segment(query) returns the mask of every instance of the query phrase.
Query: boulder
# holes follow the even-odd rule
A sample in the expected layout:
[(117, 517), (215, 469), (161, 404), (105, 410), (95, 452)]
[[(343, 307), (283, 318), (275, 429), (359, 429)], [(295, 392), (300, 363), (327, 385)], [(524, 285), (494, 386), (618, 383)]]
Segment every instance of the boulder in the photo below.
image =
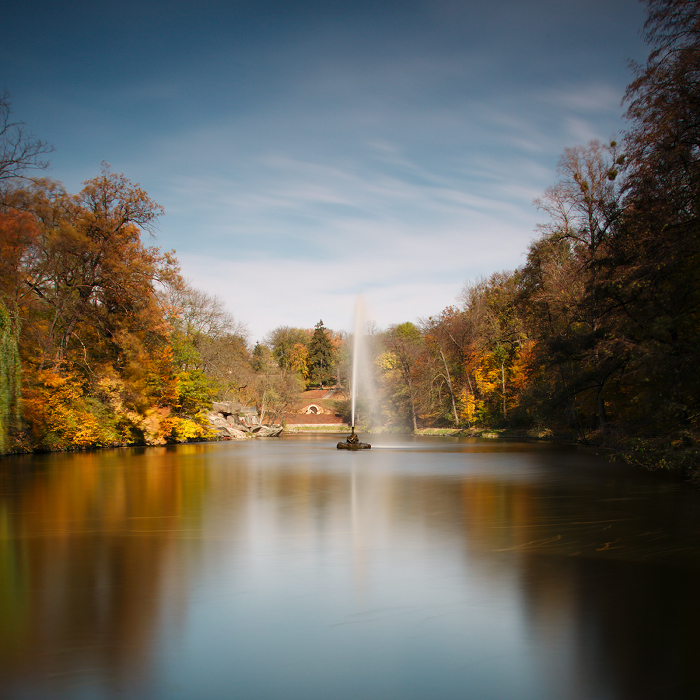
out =
[(237, 427), (236, 427), (218, 412), (210, 412), (207, 416), (208, 421), (209, 421), (218, 437), (222, 438), (239, 439), (245, 439), (248, 437), (247, 433)]
[(222, 439), (245, 439), (249, 437), (278, 437), (284, 429), (281, 425), (268, 426), (260, 423), (258, 414), (256, 409), (251, 407), (243, 407), (237, 402), (215, 402), (207, 416), (218, 437)]
[(235, 428), (229, 428), (228, 431), (229, 436), (233, 439), (239, 439), (244, 440), (251, 436), (250, 435), (242, 431)]
[(230, 415), (238, 415), (242, 408), (241, 404), (236, 402), (214, 402), (212, 406), (212, 413), (220, 413), (225, 416)]
[(260, 425), (253, 429), (253, 434), (257, 437), (277, 437), (281, 434), (283, 430), (283, 426), (279, 425), (274, 425), (270, 426), (266, 425)]

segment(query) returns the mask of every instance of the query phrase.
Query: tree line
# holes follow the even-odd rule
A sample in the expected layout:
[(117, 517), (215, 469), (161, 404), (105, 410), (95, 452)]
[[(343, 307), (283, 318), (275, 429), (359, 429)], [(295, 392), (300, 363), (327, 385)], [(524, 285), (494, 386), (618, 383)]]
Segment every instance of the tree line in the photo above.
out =
[(22, 123), (14, 122), (7, 94), (0, 99), (0, 405), (0, 453), (136, 444), (152, 444), (209, 438), (212, 434), (206, 415), (214, 400), (230, 400), (259, 409), (262, 420), (281, 420), (283, 411), (308, 382), (323, 386), (337, 381), (335, 358), (342, 339), (319, 323), (313, 331), (278, 329), (251, 350), (247, 327), (228, 312), (223, 301), (191, 286), (182, 276), (174, 253), (146, 244), (162, 209), (141, 187), (103, 163), (101, 173), (86, 182), (78, 194), (69, 194), (60, 183), (35, 175), (45, 166), (50, 147), (30, 134)]
[(557, 181), (535, 202), (546, 219), (528, 250), (526, 263), (517, 270), (498, 273), (464, 286), (459, 304), (417, 324), (405, 323), (387, 330), (381, 374), (395, 384), (390, 397), (407, 424), (525, 427), (537, 434), (562, 432), (615, 448), (630, 459), (651, 467), (672, 464), (698, 469), (697, 443), (700, 402), (700, 231), (697, 220), (700, 203), (700, 9), (693, 0), (647, 0), (648, 14), (643, 33), (651, 49), (646, 65), (633, 65), (634, 77), (625, 95), (629, 128), (620, 140), (566, 148), (559, 161)]
[[(559, 161), (556, 181), (535, 202), (544, 220), (521, 268), (467, 283), (457, 303), (430, 317), (369, 332), (378, 401), (360, 406), (364, 423), (402, 428), (518, 428), (536, 435), (563, 434), (616, 447), (630, 458), (656, 466), (673, 462), (695, 467), (700, 395), (698, 202), (700, 25), (699, 3), (688, 0), (646, 0), (648, 14), (644, 32), (651, 51), (645, 65), (637, 65), (625, 96), (629, 127), (619, 140), (567, 147)], [(67, 194), (60, 184), (30, 175), (43, 166), (50, 148), (12, 120), (9, 99), (0, 101), (0, 246), (0, 449), (43, 449), (206, 438), (204, 411), (214, 398), (256, 405), (264, 420), (279, 420), (301, 390), (310, 386), (349, 386), (352, 337), (319, 324), (313, 329), (279, 327), (251, 348), (245, 325), (231, 317), (221, 300), (194, 289), (182, 278), (175, 256), (143, 243), (163, 210), (137, 185), (106, 167), (76, 195)]]

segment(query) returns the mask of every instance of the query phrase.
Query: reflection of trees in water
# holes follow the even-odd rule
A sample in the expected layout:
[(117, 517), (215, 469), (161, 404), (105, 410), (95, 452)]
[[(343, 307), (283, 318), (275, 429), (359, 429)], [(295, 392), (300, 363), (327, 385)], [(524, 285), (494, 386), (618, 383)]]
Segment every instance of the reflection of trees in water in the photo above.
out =
[(641, 476), (610, 468), (603, 482), (578, 481), (573, 474), (566, 482), (517, 482), (484, 478), (436, 478), (425, 476), (374, 477), (357, 491), (382, 513), (366, 514), (377, 525), (401, 537), (442, 546), (447, 538), (461, 537), (468, 567), (478, 563), (483, 582), (490, 586), (507, 586), (512, 573), (521, 596), (529, 636), (547, 678), (561, 681), (561, 698), (615, 697), (624, 700), (700, 697), (700, 667), (696, 661), (700, 646), (700, 600), (696, 594), (700, 580), (700, 515), (695, 491), (655, 481), (640, 482)]
[(544, 556), (537, 554), (525, 557), (523, 569), (523, 594), (534, 651), (541, 657), (544, 674), (562, 678), (563, 697), (581, 698), (610, 697), (622, 700), (693, 698), (700, 696), (700, 668), (697, 663), (700, 640), (697, 622), (700, 618), (700, 604), (694, 592), (700, 583), (700, 571), (625, 560)]
[[(700, 688), (700, 677), (693, 660), (700, 646), (694, 625), (700, 611), (694, 594), (700, 569), (698, 510), (685, 501), (695, 493), (654, 482), (645, 488), (635, 473), (632, 487), (622, 472), (611, 469), (595, 485), (568, 472), (566, 480), (490, 478), (488, 474), (434, 474), (394, 469), (391, 455), (371, 470), (366, 460), (333, 470), (312, 455), (308, 463), (286, 451), (261, 453), (254, 445), (234, 445), (236, 459), (215, 465), (205, 460), (210, 449), (225, 453), (226, 446), (185, 446), (32, 458), (41, 468), (12, 480), (6, 470), (0, 478), (0, 504), (0, 677), (0, 691), (15, 680), (69, 671), (121, 683), (138, 678), (147, 683), (153, 645), (165, 622), (177, 628), (193, 574), (238, 555), (238, 547), (246, 547), (245, 557), (255, 556), (254, 543), (299, 553), (303, 537), (312, 549), (346, 556), (357, 589), (368, 588), (399, 549), (411, 555), (401, 560), (433, 561), (420, 550), (462, 562), (465, 587), (474, 585), (522, 600), (524, 629), (546, 677), (569, 685), (561, 697), (678, 697)], [(578, 690), (570, 687), (573, 677), (580, 680)], [(659, 689), (665, 685), (673, 691), (666, 696)]]
[(185, 523), (196, 527), (208, 481), (188, 474), (197, 466), (182, 459), (184, 451), (202, 446), (179, 446), (178, 461), (168, 459), (168, 448), (60, 455), (36, 459), (43, 465), (32, 474), (4, 473), (0, 493), (14, 495), (0, 499), (0, 575), (4, 584), (0, 588), (0, 687), (24, 676), (57, 678), (59, 683), (106, 677), (114, 682), (148, 676), (151, 641), (157, 630), (161, 610), (187, 581), (187, 572), (181, 570), (165, 584), (165, 569), (177, 555), (177, 543)]
[(566, 487), (465, 484), (468, 540), (479, 547), (482, 558), (489, 545), (503, 544), (519, 558), (518, 574), (528, 631), (546, 677), (561, 681), (561, 698), (613, 697), (626, 700), (700, 697), (700, 668), (696, 662), (700, 646), (700, 601), (694, 593), (700, 582), (699, 515), (690, 501), (698, 500), (691, 490), (650, 482), (645, 487), (633, 489), (623, 475), (612, 473), (607, 482), (595, 488), (573, 482)]

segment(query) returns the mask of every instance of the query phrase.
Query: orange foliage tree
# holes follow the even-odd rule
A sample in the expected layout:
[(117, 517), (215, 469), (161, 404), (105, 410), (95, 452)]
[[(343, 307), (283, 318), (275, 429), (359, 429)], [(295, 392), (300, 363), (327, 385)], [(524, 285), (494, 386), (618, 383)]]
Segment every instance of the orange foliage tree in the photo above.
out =
[(181, 284), (175, 255), (142, 243), (143, 232), (149, 232), (162, 210), (140, 187), (103, 165), (100, 175), (88, 181), (78, 195), (69, 195), (60, 185), (43, 179), (20, 184), (6, 194), (0, 214), (0, 295), (16, 309), (20, 325), (25, 430), (18, 447), (51, 449), (140, 442), (155, 444), (170, 440), (205, 436), (206, 428), (178, 412), (182, 392), (171, 349), (172, 330), (156, 288), (164, 284)]

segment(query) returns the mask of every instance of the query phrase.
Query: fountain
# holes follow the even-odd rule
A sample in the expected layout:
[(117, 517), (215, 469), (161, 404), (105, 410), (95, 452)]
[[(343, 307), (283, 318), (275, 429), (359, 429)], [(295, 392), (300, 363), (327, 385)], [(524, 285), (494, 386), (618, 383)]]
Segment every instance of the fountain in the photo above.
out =
[(370, 449), (372, 444), (360, 442), (358, 437), (355, 433), (355, 427), (353, 424), (351, 435), (344, 441), (337, 443), (337, 449), (354, 450)]
[[(362, 296), (359, 296), (356, 304), (354, 324), (353, 349), (351, 388), (351, 435), (343, 442), (337, 444), (338, 449), (358, 450), (371, 448), (371, 444), (360, 442), (358, 437), (355, 433), (356, 412), (359, 377), (359, 369), (361, 356), (364, 356), (363, 349), (363, 341), (366, 330), (365, 327), (365, 312)], [(364, 361), (363, 365), (369, 364)]]

